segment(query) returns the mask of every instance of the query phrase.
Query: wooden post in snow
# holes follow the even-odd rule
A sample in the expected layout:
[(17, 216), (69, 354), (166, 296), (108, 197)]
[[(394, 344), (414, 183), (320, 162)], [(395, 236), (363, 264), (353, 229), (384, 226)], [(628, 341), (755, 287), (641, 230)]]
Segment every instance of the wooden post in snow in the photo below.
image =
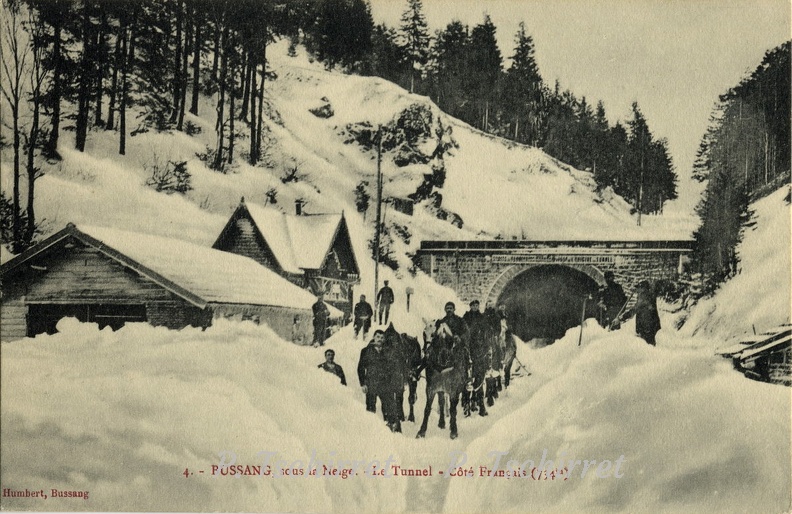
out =
[(382, 195), (382, 173), (381, 169), (382, 151), (382, 126), (380, 126), (377, 135), (378, 142), (377, 159), (377, 203), (375, 225), (375, 240), (374, 244), (375, 262), (374, 285), (374, 295), (375, 311), (379, 308), (377, 299), (378, 289), (380, 250), (380, 229), (381, 217)]

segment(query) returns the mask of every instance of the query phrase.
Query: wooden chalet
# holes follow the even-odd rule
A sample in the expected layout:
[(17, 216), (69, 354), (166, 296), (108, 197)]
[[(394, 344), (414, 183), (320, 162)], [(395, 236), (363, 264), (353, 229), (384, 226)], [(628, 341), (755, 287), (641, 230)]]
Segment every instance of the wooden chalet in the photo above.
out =
[[(143, 322), (175, 329), (191, 326), (208, 327), (218, 317), (265, 323), (284, 339), (300, 344), (310, 344), (313, 335), (311, 307), (317, 299), (307, 291), (296, 286), (251, 259), (176, 240), (100, 227), (77, 226), (70, 224), (64, 229), (0, 266), (2, 285), (2, 308), (0, 312), (0, 338), (5, 341), (45, 333), (54, 333), (59, 320), (68, 316), (116, 329), (128, 322)], [(331, 307), (331, 315), (339, 319), (343, 313)]]
[(273, 270), (293, 283), (316, 294), (323, 293), (326, 302), (336, 307), (349, 316), (353, 305), (353, 285), (358, 284), (360, 273), (344, 214), (304, 214), (298, 201), (295, 215), (287, 215), (274, 208), (245, 203), (243, 198), (214, 244), (212, 248), (249, 257)]

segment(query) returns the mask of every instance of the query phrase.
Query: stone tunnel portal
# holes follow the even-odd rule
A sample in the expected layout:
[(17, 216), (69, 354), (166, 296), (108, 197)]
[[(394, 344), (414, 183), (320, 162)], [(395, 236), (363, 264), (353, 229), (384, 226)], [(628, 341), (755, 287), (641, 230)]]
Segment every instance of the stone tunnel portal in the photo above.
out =
[(529, 268), (515, 276), (504, 288), (498, 298), (498, 303), (503, 303), (506, 307), (507, 320), (514, 333), (525, 342), (538, 337), (551, 342), (563, 336), (568, 329), (580, 325), (584, 299), (591, 295), (595, 300), (588, 303), (586, 318), (595, 315), (594, 303), (599, 289), (598, 282), (582, 271), (561, 265), (540, 265)]

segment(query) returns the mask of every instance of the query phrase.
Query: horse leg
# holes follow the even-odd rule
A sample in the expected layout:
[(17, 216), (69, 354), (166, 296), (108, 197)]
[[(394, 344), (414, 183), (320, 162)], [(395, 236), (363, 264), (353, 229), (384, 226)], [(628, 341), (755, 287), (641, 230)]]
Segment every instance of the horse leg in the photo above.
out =
[(482, 370), (478, 370), (474, 378), (475, 400), (478, 405), (479, 415), (483, 417), (488, 415), (485, 405), (484, 400), (484, 391), (485, 375), (486, 371)]
[(417, 397), (417, 382), (413, 381), (410, 381), (409, 386), (409, 391), (410, 391), (408, 399), (409, 405), (409, 414), (408, 421), (415, 422), (414, 411), (414, 405), (416, 401)]
[(433, 402), (434, 400), (435, 394), (427, 385), (427, 394), (426, 405), (424, 410), (424, 414), (421, 426), (418, 433), (416, 437), (421, 438), (425, 437), (426, 430), (427, 430), (428, 421), (431, 411)]
[(508, 388), (510, 383), (510, 378), (511, 370), (513, 363), (513, 358), (505, 363), (504, 370), (504, 377), (505, 387)]
[(450, 439), (456, 439), (458, 435), (456, 419), (457, 411), (457, 405), (459, 401), (460, 393), (456, 393), (451, 395), (450, 402)]
[(473, 409), (475, 409), (475, 405), (473, 403), (473, 392), (465, 388), (462, 394), (462, 408), (464, 417), (469, 417)]
[(494, 405), (494, 401), (498, 396), (497, 382), (498, 378), (486, 378), (487, 398), (487, 405), (491, 407)]
[(439, 413), (440, 417), (439, 419), (438, 428), (443, 429), (446, 427), (445, 420), (445, 406), (446, 402), (445, 399), (447, 394), (441, 391), (437, 392), (438, 397), (438, 401)]
[(402, 385), (401, 389), (397, 393), (395, 399), (396, 404), (397, 402), (398, 413), (397, 411), (397, 416), (400, 421), (404, 421), (405, 417), (403, 405), (404, 399), (404, 386)]

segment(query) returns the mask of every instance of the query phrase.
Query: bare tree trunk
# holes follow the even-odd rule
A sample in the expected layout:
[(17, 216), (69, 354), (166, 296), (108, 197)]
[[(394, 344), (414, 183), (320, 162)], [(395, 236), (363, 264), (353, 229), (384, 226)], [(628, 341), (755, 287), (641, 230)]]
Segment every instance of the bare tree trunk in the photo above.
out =
[(63, 71), (61, 62), (62, 58), (61, 53), (61, 25), (59, 23), (54, 26), (54, 33), (52, 57), (53, 61), (52, 96), (52, 108), (50, 136), (45, 149), (45, 153), (48, 158), (53, 158), (60, 159), (57, 149), (59, 134), (60, 110), (61, 88), (62, 75)]
[(122, 77), (122, 94), (119, 109), (119, 129), (120, 135), (119, 154), (125, 155), (126, 133), (126, 113), (128, 101), (128, 72), (134, 62), (134, 36), (133, 27), (126, 27), (124, 33), (124, 44), (123, 42), (124, 63)]
[(219, 22), (215, 22), (214, 41), (214, 49), (212, 69), (212, 77), (216, 82), (218, 79), (218, 63), (219, 57), (221, 53), (220, 48), (221, 30)]
[(118, 82), (118, 69), (121, 62), (121, 33), (120, 29), (117, 37), (116, 37), (113, 62), (114, 63), (111, 81), (111, 85), (109, 97), (108, 116), (106, 126), (106, 130), (114, 130), (114, 117), (116, 106), (116, 101)]
[[(217, 143), (214, 164), (214, 169), (221, 169), (223, 161), (224, 122), (225, 114), (224, 110), (225, 104), (226, 83), (227, 73), (227, 52), (223, 51), (221, 55), (218, 100), (216, 109), (217, 111), (217, 120), (216, 124), (217, 134)], [(222, 37), (222, 47), (227, 46), (228, 29), (224, 26)]]
[(232, 165), (234, 155), (235, 133), (235, 97), (233, 85), (229, 92), (229, 126), (228, 163)]
[(243, 70), (244, 68), (243, 78), (244, 82), (242, 103), (240, 115), (240, 119), (247, 121), (248, 117), (249, 100), (250, 92), (251, 68), (251, 61), (252, 59), (249, 52), (246, 52)]
[(249, 163), (254, 166), (258, 161), (256, 138), (256, 118), (256, 99), (258, 94), (257, 85), (257, 81), (258, 65), (254, 58), (252, 58), (253, 62), (252, 66), (251, 81), (250, 108), (251, 121), (250, 124), (250, 148)]
[(81, 76), (79, 81), (78, 104), (78, 110), (76, 119), (75, 138), (75, 147), (79, 152), (84, 152), (87, 138), (91, 70), (92, 58), (91, 60), (92, 44), (90, 32), (89, 0), (83, 0), (82, 29), (82, 45)]
[(94, 66), (97, 74), (96, 81), (96, 100), (95, 125), (98, 126), (102, 124), (102, 105), (104, 89), (103, 88), (103, 82), (105, 74), (105, 66), (99, 57), (104, 57), (104, 53), (108, 23), (106, 14), (101, 3), (99, 5), (101, 10), (100, 15), (101, 22), (99, 28), (96, 32), (95, 44), (94, 47), (96, 50)]
[(262, 52), (262, 71), (261, 80), (259, 88), (259, 99), (257, 124), (255, 140), (256, 138), (256, 157), (258, 163), (262, 156), (261, 143), (262, 136), (263, 114), (264, 92), (266, 73), (267, 63), (266, 50), (267, 46), (265, 41)]
[(182, 50), (182, 27), (184, 20), (182, 4), (182, 0), (175, 0), (176, 18), (176, 37), (174, 55), (173, 80), (173, 101), (170, 121), (175, 124), (178, 118), (179, 106), (179, 102), (181, 98), (180, 87), (180, 76), (182, 68), (181, 64)]
[[(177, 130), (183, 130), (183, 123), (185, 114), (188, 76), (188, 59), (190, 51), (190, 47), (189, 43), (192, 36), (192, 25), (189, 20), (185, 20), (185, 38), (183, 46), (182, 64), (182, 68), (179, 75), (180, 89), (179, 109), (177, 123)], [(185, 19), (188, 16), (186, 4), (185, 6)]]
[(198, 104), (200, 88), (199, 80), (201, 51), (201, 23), (202, 21), (199, 12), (199, 8), (195, 8), (194, 13), (195, 35), (193, 53), (193, 60), (192, 64), (193, 68), (193, 81), (190, 113), (197, 116), (198, 114)]

